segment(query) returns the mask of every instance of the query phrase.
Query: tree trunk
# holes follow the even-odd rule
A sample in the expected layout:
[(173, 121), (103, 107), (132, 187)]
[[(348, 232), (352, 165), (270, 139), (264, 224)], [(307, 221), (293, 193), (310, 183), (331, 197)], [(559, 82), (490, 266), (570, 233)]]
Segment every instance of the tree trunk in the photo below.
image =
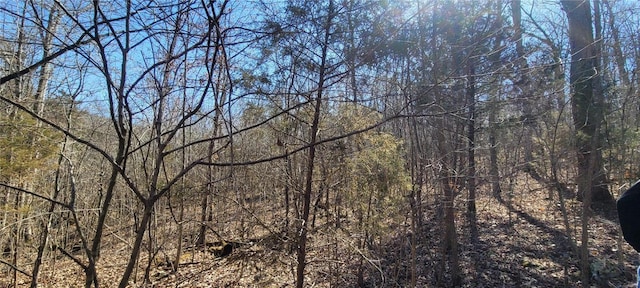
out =
[[(291, 181), (293, 174), (290, 156), (288, 154), (288, 150), (285, 145), (284, 154), (287, 155), (284, 160), (285, 162), (285, 168), (286, 174), (285, 172), (286, 181), (284, 189), (285, 214), (285, 224), (284, 231), (289, 232), (289, 221), (290, 207)], [(288, 144), (283, 144), (286, 145)]]
[[(206, 244), (206, 233), (208, 222), (212, 220), (213, 211), (211, 206), (212, 196), (214, 192), (214, 167), (210, 165), (207, 169), (207, 182), (205, 192), (201, 201), (201, 210), (199, 231), (197, 244), (204, 247)], [(207, 155), (209, 163), (213, 162), (213, 160), (215, 149), (215, 139), (219, 135), (221, 128), (222, 105), (226, 100), (226, 95), (224, 91), (218, 93), (219, 90), (225, 90), (219, 87), (214, 94), (214, 102), (216, 106), (213, 122), (213, 132), (208, 147)], [(221, 83), (216, 83), (220, 86), (224, 85)]]
[[(489, 167), (489, 177), (491, 184), (492, 195), (497, 199), (501, 199), (502, 195), (499, 172), (498, 155), (497, 141), (498, 131), (497, 116), (500, 110), (498, 105), (500, 100), (501, 89), (499, 86), (498, 90), (491, 93), (488, 104), (488, 126), (489, 156), (490, 160)], [(496, 33), (494, 42), (493, 51), (490, 57), (491, 65), (493, 71), (498, 73), (501, 68), (501, 47), (503, 39), (502, 33)], [(512, 14), (520, 13), (520, 5), (519, 0), (514, 0), (512, 3)], [(495, 26), (497, 31), (503, 24), (501, 13), (498, 12)], [(519, 22), (520, 20), (514, 16), (514, 23), (516, 34), (519, 29), (519, 24), (516, 26), (515, 22)], [(502, 82), (500, 76), (498, 76), (498, 83)], [(499, 5), (500, 5), (500, 2), (495, 2)]]
[(95, 265), (99, 258), (100, 254), (100, 246), (103, 234), (103, 230), (106, 223), (106, 218), (110, 208), (111, 201), (115, 192), (115, 188), (118, 175), (118, 167), (122, 167), (123, 162), (124, 164), (125, 144), (126, 140), (121, 137), (119, 140), (118, 156), (117, 156), (114, 164), (112, 164), (112, 169), (110, 178), (103, 203), (99, 213), (96, 231), (93, 239), (91, 248), (87, 256), (89, 262), (86, 270), (85, 268), (85, 286), (88, 287), (95, 283), (97, 288), (97, 277)]
[[(57, 204), (51, 202), (46, 215), (48, 215), (42, 225), (41, 239), (38, 248), (36, 259), (33, 266), (32, 273), (31, 288), (37, 287), (39, 270), (42, 263), (42, 259), (47, 245), (53, 215), (56, 205)], [(54, 190), (52, 197), (53, 200), (57, 200), (61, 189), (60, 176), (62, 172), (62, 165), (69, 140), (68, 136), (65, 135), (60, 152), (55, 173)], [(66, 115), (67, 123), (67, 129), (69, 129), (71, 121), (71, 113), (73, 110), (74, 100), (73, 100)]]
[[(443, 276), (446, 272), (446, 267), (449, 267), (449, 271), (451, 276), (451, 282), (449, 286), (457, 286), (461, 283), (456, 226), (454, 201), (456, 194), (455, 186), (457, 181), (451, 170), (451, 165), (454, 161), (454, 156), (449, 144), (445, 140), (445, 131), (451, 131), (451, 129), (445, 127), (445, 116), (439, 116), (436, 120), (436, 126), (438, 130), (436, 133), (438, 154), (441, 155), (439, 177), (440, 185), (443, 191), (442, 200), (442, 207), (444, 214), (442, 221), (443, 236), (441, 244), (441, 256), (439, 268), (440, 272), (437, 281), (439, 285), (446, 285)], [(435, 98), (442, 100), (440, 95)]]
[[(536, 160), (533, 155), (534, 143), (533, 139), (535, 124), (532, 99), (532, 89), (530, 84), (531, 80), (527, 73), (519, 73), (519, 75), (515, 75), (515, 85), (520, 90), (518, 99), (520, 105), (523, 133), (522, 143), (524, 154), (524, 171), (533, 174), (538, 175), (534, 163)], [(512, 40), (515, 41), (517, 58), (516, 64), (520, 71), (528, 71), (528, 65), (523, 43), (523, 36), (521, 21), (521, 0), (512, 0), (511, 5), (514, 33)]]
[[(206, 236), (207, 220), (207, 216), (209, 209), (210, 198), (213, 192), (213, 167), (209, 166), (207, 169), (207, 182), (204, 195), (202, 195), (200, 206), (200, 222), (198, 236), (196, 245), (203, 247), (206, 245)], [(208, 152), (210, 159), (208, 160), (212, 160), (213, 149), (214, 145), (214, 139), (209, 144)]]
[[(578, 196), (583, 198), (585, 191), (591, 190), (593, 203), (600, 205), (612, 205), (614, 200), (607, 186), (607, 180), (602, 161), (601, 142), (593, 140), (598, 130), (596, 129), (603, 120), (603, 97), (598, 90), (600, 78), (597, 71), (598, 55), (594, 42), (590, 3), (589, 1), (579, 1), (563, 0), (561, 2), (567, 15), (569, 26), (569, 36), (572, 58), (570, 70), (570, 82), (572, 94), (571, 100), (573, 117), (576, 133), (575, 143), (577, 152), (578, 168)], [(591, 165), (593, 170), (588, 169)]]
[(304, 288), (304, 273), (306, 262), (306, 253), (307, 231), (310, 209), (311, 194), (313, 186), (313, 176), (317, 137), (319, 129), (319, 124), (322, 100), (325, 82), (325, 77), (327, 61), (328, 47), (334, 13), (334, 4), (332, 0), (329, 3), (327, 18), (323, 28), (324, 36), (322, 46), (321, 63), (320, 63), (316, 98), (313, 118), (310, 131), (310, 139), (309, 144), (305, 188), (303, 198), (303, 206), (297, 250), (297, 264), (296, 287), (300, 288)]
[[(32, 273), (31, 288), (37, 287), (37, 280), (44, 253), (48, 240), (53, 212), (56, 204), (51, 203), (48, 209), (48, 216), (43, 222), (42, 227), (41, 240), (38, 249), (36, 259), (33, 266)], [(50, 63), (45, 63), (41, 68), (41, 74), (38, 80), (38, 84), (36, 92), (33, 110), (41, 117), (44, 111), (44, 103), (46, 96), (47, 87), (53, 70)], [(47, 31), (43, 40), (43, 58), (48, 58), (52, 43), (53, 35), (57, 28), (61, 16), (55, 4), (50, 12), (49, 21), (46, 29)], [(58, 163), (58, 167), (56, 171), (56, 179), (58, 179), (65, 150), (68, 139), (68, 136), (65, 135)], [(60, 191), (59, 186), (55, 185), (52, 199), (56, 200)], [(71, 106), (66, 119), (69, 119), (72, 110)], [(69, 122), (67, 122), (67, 130), (69, 127)], [(40, 120), (37, 125), (41, 125)], [(44, 29), (43, 23), (41, 23)]]
[(627, 91), (631, 92), (630, 85), (631, 87), (631, 81), (627, 69), (624, 56), (621, 45), (620, 33), (617, 25), (616, 27), (615, 15), (608, 0), (603, 0), (603, 4), (607, 7), (609, 23), (609, 27), (611, 30), (611, 35), (613, 39), (612, 47), (617, 70), (620, 78), (624, 87), (628, 89)]
[(118, 286), (120, 288), (126, 288), (132, 273), (142, 246), (142, 241), (151, 218), (154, 202), (152, 198), (144, 202), (144, 208), (142, 220), (136, 232), (136, 236), (130, 256), (126, 267), (122, 277)]
[[(179, 198), (180, 203), (178, 219), (178, 233), (176, 241), (177, 241), (176, 245), (176, 253), (174, 263), (172, 268), (174, 273), (178, 272), (182, 254), (182, 246), (183, 230), (184, 208), (184, 196), (181, 194), (185, 191), (181, 191)], [(181, 186), (184, 187), (184, 185)]]
[[(44, 108), (44, 104), (46, 99), (47, 87), (53, 71), (51, 63), (47, 62), (42, 65), (35, 95), (33, 109), (38, 115), (42, 116)], [(49, 19), (42, 45), (43, 49), (42, 50), (43, 55), (42, 59), (49, 57), (53, 39), (59, 22), (62, 15), (58, 10), (57, 5), (53, 5), (49, 15)], [(44, 23), (41, 23), (43, 30), (44, 28)]]
[(468, 219), (470, 227), (472, 240), (475, 242), (477, 239), (476, 206), (476, 183), (475, 179), (476, 175), (475, 156), (475, 125), (476, 109), (475, 96), (476, 92), (475, 75), (475, 69), (473, 59), (469, 59), (467, 70), (467, 86), (466, 88), (468, 108), (467, 131), (467, 150), (468, 155), (467, 164), (467, 187), (468, 192), (467, 203), (467, 209)]

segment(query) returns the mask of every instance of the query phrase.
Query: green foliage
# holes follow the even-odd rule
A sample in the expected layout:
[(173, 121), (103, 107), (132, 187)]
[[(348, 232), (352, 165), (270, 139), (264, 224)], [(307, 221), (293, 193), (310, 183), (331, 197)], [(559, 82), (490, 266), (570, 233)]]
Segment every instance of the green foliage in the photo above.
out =
[[(343, 145), (345, 151), (342, 177), (345, 184), (345, 197), (358, 217), (362, 222), (363, 228), (367, 230), (371, 236), (378, 236), (386, 233), (385, 221), (392, 221), (397, 216), (402, 214), (403, 195), (411, 186), (410, 179), (406, 166), (402, 141), (389, 133), (371, 130), (350, 137)], [(345, 104), (337, 108), (335, 118), (330, 119), (341, 133), (362, 129), (370, 126), (382, 119), (380, 114), (366, 107), (349, 104)]]
[(384, 233), (384, 226), (382, 221), (393, 219), (394, 214), (400, 212), (399, 204), (401, 204), (403, 192), (410, 188), (410, 178), (406, 170), (401, 141), (388, 133), (378, 132), (368, 132), (360, 135), (359, 144), (354, 154), (345, 161), (350, 173), (349, 182), (350, 197), (354, 204), (358, 214), (363, 213), (365, 216), (363, 220), (365, 225), (372, 228), (370, 232)]
[(401, 153), (401, 141), (388, 133), (378, 132), (371, 132), (362, 134), (360, 144), (362, 145), (348, 161), (349, 166), (356, 177), (354, 182), (359, 187), (367, 187), (385, 194), (390, 192), (394, 188), (404, 188), (403, 185), (407, 181), (404, 160)]
[(60, 135), (48, 127), (39, 126), (36, 120), (22, 112), (18, 112), (0, 116), (0, 147), (4, 147), (0, 151), (0, 179), (9, 179), (15, 177), (24, 177), (29, 175), (30, 171), (37, 168), (41, 169), (45, 168), (46, 164), (54, 154), (60, 139)]
[[(406, 170), (402, 140), (388, 133), (371, 130), (350, 137), (345, 148), (349, 153), (346, 163), (351, 175), (351, 182), (354, 187), (371, 189), (385, 194), (406, 189), (410, 181)], [(335, 134), (342, 134), (372, 126), (381, 119), (381, 114), (366, 107), (348, 104), (344, 104), (338, 107), (336, 112), (324, 126), (335, 127)]]

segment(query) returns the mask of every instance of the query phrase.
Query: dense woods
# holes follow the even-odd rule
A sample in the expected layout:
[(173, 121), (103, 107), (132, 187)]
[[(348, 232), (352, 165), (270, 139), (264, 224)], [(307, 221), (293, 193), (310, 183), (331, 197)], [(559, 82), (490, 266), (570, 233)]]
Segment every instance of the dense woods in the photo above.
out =
[(0, 205), (0, 287), (144, 287), (153, 285), (183, 287), (568, 287), (620, 287), (634, 282), (638, 255), (622, 240), (615, 215), (615, 198), (640, 176), (640, 108), (638, 66), (640, 59), (640, 4), (634, 1), (584, 0), (415, 0), (235, 1), (221, 0), (127, 1), (28, 0), (3, 3), (0, 8)]

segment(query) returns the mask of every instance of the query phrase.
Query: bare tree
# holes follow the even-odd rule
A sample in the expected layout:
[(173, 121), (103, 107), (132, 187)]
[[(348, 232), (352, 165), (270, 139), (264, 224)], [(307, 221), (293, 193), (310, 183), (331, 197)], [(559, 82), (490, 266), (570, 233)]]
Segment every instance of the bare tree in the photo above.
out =
[(310, 207), (311, 195), (313, 187), (313, 181), (315, 164), (316, 144), (324, 91), (328, 65), (327, 61), (330, 37), (332, 33), (333, 21), (336, 12), (333, 1), (329, 1), (322, 30), (322, 34), (323, 39), (320, 43), (321, 49), (319, 68), (314, 106), (313, 118), (309, 133), (310, 141), (309, 139), (310, 146), (308, 149), (307, 168), (305, 178), (305, 185), (303, 199), (302, 216), (300, 220), (298, 245), (297, 250), (297, 259), (298, 263), (297, 267), (296, 286), (300, 288), (304, 287), (304, 280), (306, 261), (306, 248)]

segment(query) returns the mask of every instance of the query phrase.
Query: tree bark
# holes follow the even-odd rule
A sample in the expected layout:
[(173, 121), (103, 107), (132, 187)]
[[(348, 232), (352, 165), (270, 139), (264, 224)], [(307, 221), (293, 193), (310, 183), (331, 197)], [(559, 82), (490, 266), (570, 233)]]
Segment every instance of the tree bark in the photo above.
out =
[(142, 220), (136, 232), (136, 236), (130, 256), (125, 270), (118, 286), (120, 288), (126, 288), (129, 284), (128, 282), (134, 269), (134, 266), (137, 261), (137, 258), (140, 253), (140, 250), (142, 246), (142, 240), (145, 234), (146, 230), (151, 218), (154, 203), (153, 199), (148, 199), (144, 204), (144, 208)]
[[(602, 146), (600, 141), (593, 141), (598, 132), (597, 128), (603, 120), (603, 97), (598, 88), (600, 79), (597, 68), (599, 55), (594, 42), (590, 2), (584, 1), (563, 0), (561, 2), (567, 16), (569, 25), (569, 36), (572, 58), (570, 69), (570, 83), (572, 94), (571, 100), (573, 121), (575, 126), (576, 136), (575, 142), (577, 153), (578, 167), (578, 195), (582, 198), (584, 193), (590, 189), (592, 193), (593, 204), (604, 205), (611, 205), (615, 201), (608, 189), (606, 176), (603, 165), (601, 150)], [(591, 171), (588, 167), (594, 167)]]
[[(37, 280), (44, 253), (48, 240), (52, 218), (52, 214), (55, 208), (55, 203), (51, 203), (48, 209), (47, 219), (43, 221), (42, 228), (41, 238), (37, 253), (36, 259), (33, 264), (31, 287), (33, 288), (37, 287), (38, 282)], [(33, 110), (41, 117), (44, 111), (44, 103), (46, 96), (47, 86), (51, 77), (53, 70), (50, 63), (46, 63), (42, 66), (35, 95)], [(55, 31), (56, 31), (61, 15), (55, 5), (51, 9), (48, 23), (46, 29), (44, 23), (40, 22), (41, 29), (46, 30), (42, 45), (43, 59), (49, 56)], [(64, 154), (68, 139), (66, 135), (63, 142), (60, 156), (58, 162), (58, 167), (56, 171), (56, 178), (58, 179)], [(59, 186), (55, 186), (52, 199), (56, 200), (59, 193)], [(72, 106), (67, 115), (67, 120), (71, 116)], [(69, 127), (69, 122), (67, 122), (67, 130)], [(41, 121), (37, 121), (39, 126)]]
[(476, 183), (475, 179), (476, 175), (475, 156), (475, 125), (476, 109), (475, 96), (476, 92), (475, 75), (475, 67), (472, 59), (468, 59), (467, 84), (466, 90), (468, 106), (467, 133), (467, 150), (468, 155), (467, 172), (467, 188), (468, 192), (467, 203), (467, 211), (469, 219), (469, 223), (472, 233), (472, 238), (477, 237), (476, 216), (476, 205), (475, 201), (476, 195)]
[(620, 34), (618, 26), (616, 24), (615, 18), (615, 14), (608, 0), (602, 0), (603, 4), (607, 7), (609, 23), (609, 27), (611, 30), (611, 35), (613, 39), (612, 47), (614, 55), (613, 54), (614, 58), (620, 79), (625, 88), (627, 88), (629, 92), (633, 90), (630, 89), (631, 81), (627, 69), (624, 56), (621, 45)]
[(317, 88), (317, 95), (315, 101), (315, 105), (312, 123), (310, 131), (310, 138), (307, 164), (305, 188), (303, 198), (303, 206), (297, 250), (297, 262), (296, 287), (300, 288), (304, 288), (304, 272), (306, 264), (306, 253), (307, 231), (310, 209), (311, 194), (313, 186), (313, 176), (317, 137), (319, 130), (319, 123), (323, 93), (324, 91), (326, 67), (327, 63), (328, 47), (331, 31), (332, 23), (334, 15), (334, 4), (331, 0), (329, 3), (327, 18), (323, 28), (324, 36), (321, 49), (322, 49), (321, 55)]

